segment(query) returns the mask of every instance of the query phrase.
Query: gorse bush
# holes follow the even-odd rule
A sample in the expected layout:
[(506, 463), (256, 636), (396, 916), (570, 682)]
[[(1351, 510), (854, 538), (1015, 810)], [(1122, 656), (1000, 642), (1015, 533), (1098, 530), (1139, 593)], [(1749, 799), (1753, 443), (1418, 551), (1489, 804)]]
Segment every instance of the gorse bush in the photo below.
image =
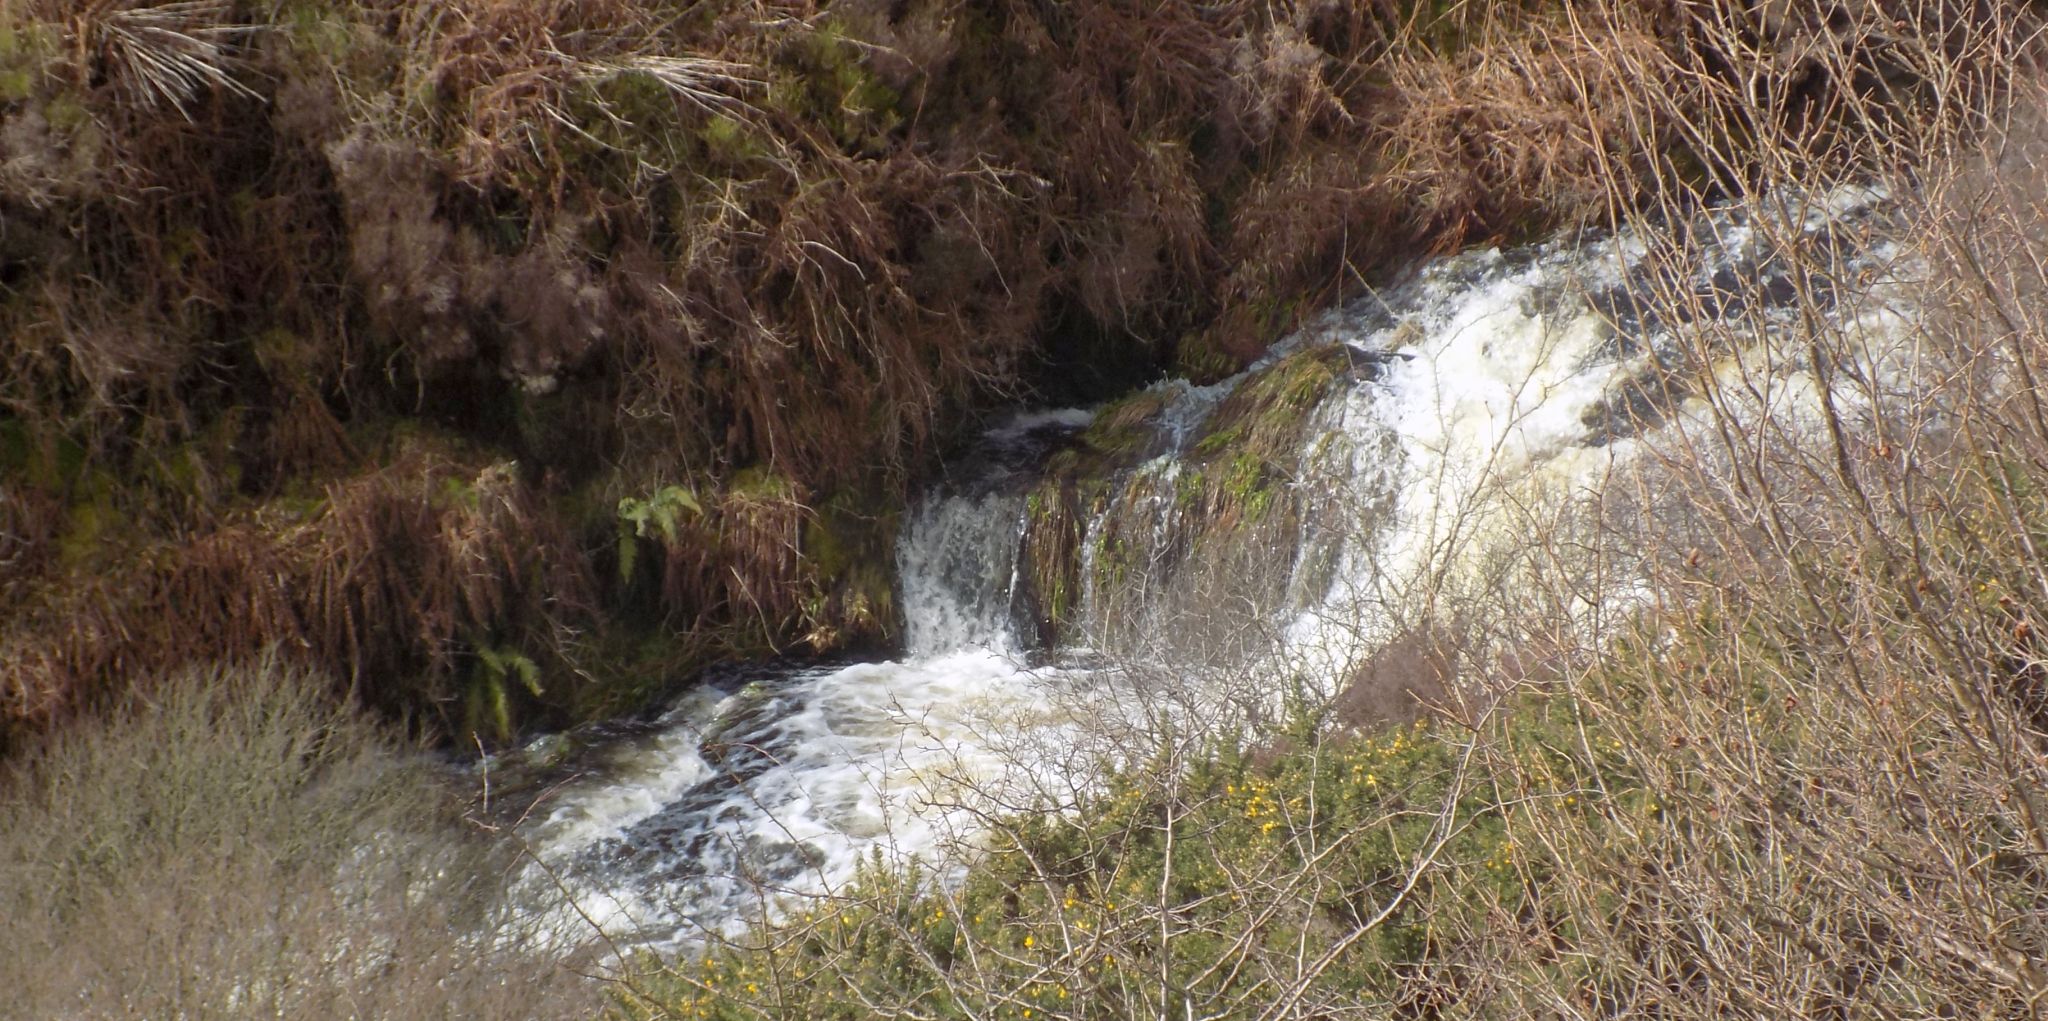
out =
[(0, 966), (9, 1016), (26, 1018), (323, 1016), (363, 1018), (560, 1017), (590, 1004), (590, 990), (551, 961), (524, 949), (522, 932), (503, 917), (495, 880), (502, 866), (457, 820), (457, 799), (375, 723), (331, 700), (325, 680), (267, 661), (163, 679), (106, 714), (76, 723), (27, 751), (0, 778), (0, 934), (9, 950)]
[(821, 1017), (909, 1014), (938, 1017), (1118, 1017), (1161, 1013), (1238, 1016), (1313, 986), (1318, 1000), (1366, 989), (1382, 993), (1400, 984), (1392, 963), (1412, 959), (1427, 942), (1436, 862), (1498, 869), (1511, 854), (1465, 771), (1459, 748), (1418, 726), (1371, 738), (1321, 740), (1311, 723), (1273, 749), (1220, 749), (1186, 771), (1133, 769), (1067, 811), (1000, 820), (963, 883), (877, 868), (856, 886), (805, 915), (631, 985), (628, 1016)]
[[(1570, 881), (1542, 843), (1526, 844), (1530, 818), (1574, 818), (1593, 828), (1613, 817), (1655, 827), (1666, 811), (1623, 756), (1624, 744), (1569, 699), (1524, 697), (1473, 728), (1423, 722), (1367, 734), (1332, 730), (1329, 717), (1299, 709), (1290, 724), (1256, 747), (1165, 740), (1169, 760), (1122, 768), (1101, 789), (1044, 813), (993, 816), (963, 875), (938, 876), (878, 859), (860, 880), (794, 915), (670, 965), (642, 961), (618, 992), (622, 1016), (756, 1018), (891, 1016), (1040, 1018), (1321, 1016), (1395, 1011), (1428, 1015), (1472, 998), (1494, 973), (1469, 934), (1527, 917), (1539, 884)], [(1513, 762), (1493, 757), (1512, 747)]]

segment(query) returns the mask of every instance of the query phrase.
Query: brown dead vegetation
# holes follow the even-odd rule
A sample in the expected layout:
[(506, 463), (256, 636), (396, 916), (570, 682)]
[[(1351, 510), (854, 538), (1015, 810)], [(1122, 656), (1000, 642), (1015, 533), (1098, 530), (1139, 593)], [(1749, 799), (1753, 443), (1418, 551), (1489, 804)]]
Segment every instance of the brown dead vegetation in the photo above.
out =
[[(69, 705), (121, 663), (161, 666), (198, 651), (297, 643), (348, 671), (392, 660), (432, 680), (396, 706), (437, 707), (476, 643), (518, 634), (529, 657), (553, 656), (548, 599), (596, 608), (593, 627), (629, 620), (728, 654), (886, 639), (887, 543), (869, 535), (972, 408), (1031, 391), (1086, 401), (1168, 366), (1209, 379), (1241, 367), (1305, 312), (1421, 252), (1604, 218), (1655, 197), (1695, 201), (1753, 175), (1801, 169), (1722, 160), (1766, 124), (1810, 126), (1822, 142), (1871, 110), (1930, 101), (1951, 87), (1912, 39), (1963, 39), (1968, 13), (1942, 4), (1768, 9), (1655, 1), (1513, 7), (1003, 0), (681, 3), (360, 0), (349, 4), (23, 0), (0, 12), (0, 443), (9, 643), (34, 668), (10, 681), (17, 706)], [(375, 490), (397, 425), (452, 435), (507, 463), (514, 533), (556, 536), (520, 556), (520, 596), (469, 590), (441, 516), (417, 509), (351, 525), (338, 497), (313, 542), (259, 507), (297, 492)], [(662, 565), (660, 583), (607, 585), (615, 505), (682, 482), (703, 498), (705, 513), (643, 537)], [(416, 572), (341, 596), (271, 595), (227, 578), (307, 577), (312, 551), (345, 551)], [(173, 618), (219, 640), (150, 635)], [(1844, 106), (1874, 88), (1892, 98)]]
[[(26, 603), (0, 635), (0, 660), (8, 663), (0, 704), (5, 731), (35, 730), (113, 695), (151, 663), (247, 660), (271, 648), (290, 659), (333, 665), (364, 702), (398, 713), (428, 711), (445, 731), (494, 733), (488, 721), (466, 717), (460, 671), (471, 667), (470, 649), (501, 645), (552, 652), (545, 675), (567, 682), (569, 625), (589, 619), (593, 584), (575, 569), (580, 561), (506, 464), (475, 469), (425, 452), (408, 452), (378, 471), (331, 486), (316, 509), (295, 516), (271, 507), (182, 541), (138, 548), (130, 561), (91, 579), (75, 579)], [(556, 691), (552, 704), (564, 708), (571, 691)]]

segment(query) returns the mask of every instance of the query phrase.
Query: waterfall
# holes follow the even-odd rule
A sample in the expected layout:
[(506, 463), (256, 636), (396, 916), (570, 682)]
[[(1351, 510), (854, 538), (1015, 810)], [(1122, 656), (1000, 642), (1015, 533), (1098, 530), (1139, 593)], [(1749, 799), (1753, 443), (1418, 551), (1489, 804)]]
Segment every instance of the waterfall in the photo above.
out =
[(994, 782), (1007, 764), (994, 758), (998, 735), (1056, 731), (1044, 695), (1053, 675), (1027, 669), (1008, 623), (1021, 499), (986, 485), (973, 492), (932, 499), (913, 513), (899, 543), (898, 567), (908, 635), (902, 660), (779, 671), (770, 670), (730, 691), (700, 691), (686, 697), (649, 733), (617, 744), (596, 779), (569, 790), (524, 835), (541, 861), (525, 884), (532, 900), (566, 888), (577, 904), (559, 909), (549, 925), (567, 938), (589, 937), (592, 923), (613, 940), (674, 950), (708, 934), (731, 934), (748, 920), (777, 916), (782, 895), (841, 889), (877, 851), (899, 866), (960, 839), (957, 821), (940, 807)]
[(1016, 588), (1015, 569), (1023, 501), (1014, 494), (993, 491), (981, 495), (933, 499), (917, 510), (898, 546), (897, 568), (904, 621), (906, 655), (913, 660), (968, 648), (1014, 654), (1017, 650), (1009, 619)]
[[(1400, 636), (1416, 598), (1499, 583), (1501, 561), (1522, 554), (1533, 509), (1594, 489), (1656, 429), (1687, 429), (1689, 397), (1652, 386), (1688, 327), (1643, 310), (1630, 297), (1651, 286), (1687, 288), (1716, 314), (1750, 316), (1766, 334), (1777, 311), (1737, 304), (1794, 296), (1743, 214), (1717, 210), (1684, 228), (1708, 239), (1702, 261), (1674, 266), (1627, 230), (1588, 242), (1475, 252), (1427, 264), (1406, 280), (1322, 315), (1237, 376), (1208, 387), (1169, 380), (1115, 409), (1022, 415), (992, 432), (965, 481), (935, 491), (908, 515), (896, 558), (907, 639), (900, 660), (761, 672), (744, 684), (690, 693), (651, 730), (609, 748), (597, 773), (568, 786), (521, 830), (540, 862), (532, 889), (568, 889), (577, 905), (559, 913), (562, 930), (669, 949), (793, 909), (806, 895), (844, 888), (868, 861), (899, 868), (915, 859), (944, 875), (988, 807), (1055, 806), (1082, 761), (1114, 762), (1126, 701), (1147, 685), (1176, 684), (1182, 713), (1195, 722), (1274, 711), (1230, 695), (1202, 700), (1207, 677), (1286, 672), (1327, 696), (1338, 695), (1363, 657)], [(1052, 619), (1030, 565), (1075, 587), (1058, 647), (1047, 650), (1029, 624)], [(1882, 212), (1882, 196), (1844, 193), (1797, 235), (1803, 239)], [(1053, 473), (1051, 452), (1090, 445), (1105, 451), (1091, 475)], [(1890, 249), (1822, 237), (1864, 272), (1884, 265)], [(1028, 547), (1034, 528), (1075, 540), (1050, 553)], [(1049, 505), (1067, 507), (1066, 533), (1046, 525)], [(1130, 419), (1126, 433), (1100, 434), (1113, 416)]]

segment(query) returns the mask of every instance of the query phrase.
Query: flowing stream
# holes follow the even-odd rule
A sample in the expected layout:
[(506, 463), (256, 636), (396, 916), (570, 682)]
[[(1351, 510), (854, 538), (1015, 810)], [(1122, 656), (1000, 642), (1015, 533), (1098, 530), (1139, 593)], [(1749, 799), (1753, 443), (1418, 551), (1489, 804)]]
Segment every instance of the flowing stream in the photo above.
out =
[[(1653, 432), (1686, 427), (1690, 397), (1649, 386), (1689, 325), (1634, 299), (1652, 286), (1690, 291), (1698, 309), (1768, 325), (1816, 305), (1810, 282), (1786, 277), (1748, 219), (1722, 211), (1681, 226), (1704, 240), (1693, 263), (1674, 267), (1628, 231), (1587, 242), (1474, 252), (1430, 263), (1382, 292), (1352, 299), (1285, 340), (1245, 373), (1207, 388), (1169, 380), (1151, 389), (1133, 455), (1111, 468), (1081, 502), (1077, 608), (1054, 646), (1033, 630), (1024, 549), (1042, 466), (1076, 443), (1097, 412), (1067, 409), (1019, 416), (990, 433), (967, 480), (932, 491), (907, 518), (896, 555), (905, 644), (897, 660), (757, 671), (686, 694), (656, 725), (615, 739), (523, 825), (536, 856), (530, 889), (570, 894), (556, 921), (563, 931), (672, 950), (847, 887), (863, 867), (952, 869), (988, 811), (1058, 808), (1143, 741), (1136, 736), (1166, 713), (1220, 725), (1274, 711), (1238, 680), (1286, 675), (1324, 695), (1336, 695), (1361, 659), (1402, 633), (1418, 594), (1499, 584), (1501, 562), (1525, 547), (1533, 509), (1581, 498), (1637, 453)], [(1227, 422), (1263, 384), (1314, 359), (1316, 388), (1287, 409), (1282, 451), (1267, 434), (1257, 484), (1213, 481), (1245, 464), (1231, 444), (1256, 440), (1268, 419)], [(1844, 224), (1883, 217), (1879, 196), (1842, 193), (1790, 235), (1835, 247), (1867, 279), (1888, 274), (1889, 245), (1826, 236)], [(1895, 315), (1838, 282), (1817, 300), (1884, 331)], [(1793, 391), (1806, 368), (1788, 361), (1779, 374)], [(1203, 494), (1229, 490), (1236, 503), (1205, 507)], [(1251, 518), (1257, 522), (1218, 528), (1217, 515)]]

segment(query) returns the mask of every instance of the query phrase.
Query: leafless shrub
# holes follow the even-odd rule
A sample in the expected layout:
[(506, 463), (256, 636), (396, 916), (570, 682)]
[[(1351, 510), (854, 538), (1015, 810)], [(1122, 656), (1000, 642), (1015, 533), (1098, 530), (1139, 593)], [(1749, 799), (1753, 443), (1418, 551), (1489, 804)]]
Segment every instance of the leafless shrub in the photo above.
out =
[(151, 698), (132, 698), (26, 750), (0, 777), (0, 932), (11, 950), (0, 964), (13, 1012), (24, 1017), (157, 1017), (348, 1016), (369, 1018), (560, 1017), (595, 1008), (594, 989), (525, 949), (495, 900), (498, 863), (459, 826), (451, 795), (429, 771), (353, 710), (336, 708), (328, 681), (264, 659), (247, 668), (203, 668), (151, 685)]
[[(1511, 738), (1492, 747), (1490, 764), (1518, 808), (1506, 816), (1515, 844), (1531, 848), (1516, 907), (1504, 900), (1467, 936), (1477, 958), (1506, 963), (1474, 993), (1473, 1015), (1721, 1017), (1940, 1017), (1958, 1009), (2034, 1014), (2048, 992), (2038, 968), (2043, 875), (2027, 863), (2040, 852), (2041, 727), (2030, 648), (2040, 592), (2033, 550), (2040, 428), (2031, 415), (2040, 325), (2012, 299), (2040, 288), (2042, 221), (2026, 165), (2039, 107), (2040, 73), (2023, 12), (1926, 5), (1819, 25), (1787, 10), (1759, 28), (1726, 11), (1698, 22), (1700, 50), (1763, 60), (1767, 49), (1800, 37), (1794, 84), (1737, 108), (1726, 71), (1702, 66), (1689, 89), (1712, 98), (1701, 118), (1676, 122), (1721, 165), (1760, 168), (1733, 190), (1766, 260), (1759, 274), (1701, 281), (1671, 272), (1638, 282), (1637, 303), (1680, 338), (1674, 375), (1695, 397), (1613, 493), (1611, 533), (1626, 537), (1647, 568), (1655, 598), (1598, 659), (1581, 661), (1536, 685), (1581, 720), (1581, 738), (1541, 773), (1527, 769), (1539, 746)], [(1885, 189), (1888, 213), (1858, 220), (1844, 200), (1873, 185)], [(1654, 241), (1673, 266), (1687, 264), (1698, 242), (1673, 231)], [(1867, 133), (1849, 138), (1820, 126), (1822, 110)], [(1888, 89), (1844, 95), (1828, 85), (1876, 80)], [(1794, 312), (1769, 313), (1771, 290)], [(1914, 90), (1946, 82), (1941, 100)]]

